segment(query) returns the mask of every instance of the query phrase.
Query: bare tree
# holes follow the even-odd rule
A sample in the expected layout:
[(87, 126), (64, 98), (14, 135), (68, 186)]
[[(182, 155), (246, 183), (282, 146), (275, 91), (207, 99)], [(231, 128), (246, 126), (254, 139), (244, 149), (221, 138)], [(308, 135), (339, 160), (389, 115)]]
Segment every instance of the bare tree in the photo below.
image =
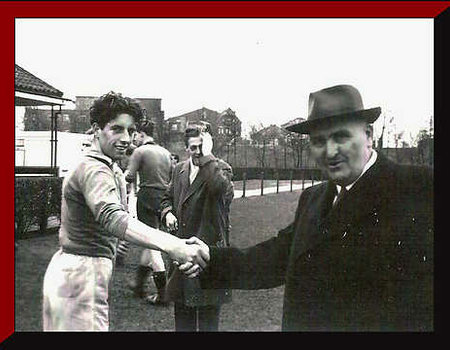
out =
[(264, 137), (260, 132), (264, 127), (262, 123), (257, 124), (259, 125), (251, 125), (251, 129), (249, 135), (252, 142), (252, 147), (257, 165), (264, 168), (266, 164), (266, 141)]
[(300, 168), (304, 166), (303, 161), (303, 154), (307, 147), (308, 143), (307, 139), (304, 135), (295, 133), (287, 133), (287, 141), (288, 139), (287, 145), (288, 145), (292, 155), (293, 165), (294, 168)]

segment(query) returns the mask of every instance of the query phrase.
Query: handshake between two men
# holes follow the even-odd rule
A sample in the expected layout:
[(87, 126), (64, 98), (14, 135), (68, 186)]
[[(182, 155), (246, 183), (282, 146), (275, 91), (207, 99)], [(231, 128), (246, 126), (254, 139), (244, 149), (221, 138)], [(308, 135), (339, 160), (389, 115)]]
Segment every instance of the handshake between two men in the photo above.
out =
[[(174, 264), (179, 267), (177, 268), (182, 272), (189, 278), (195, 278), (206, 268), (208, 263), (210, 259), (210, 251), (208, 246), (201, 240), (194, 236), (190, 238), (185, 240), (184, 239), (185, 244), (190, 245), (190, 247), (185, 247), (184, 252), (180, 252), (179, 259), (174, 260)], [(184, 263), (180, 263), (179, 261), (185, 261)], [(176, 257), (176, 255), (172, 257)]]
[[(179, 270), (183, 272), (186, 276), (190, 278), (194, 278), (198, 276), (203, 269), (205, 269), (210, 258), (209, 251), (209, 247), (203, 241), (193, 235), (192, 237), (183, 241), (188, 245), (191, 245), (191, 247), (184, 247), (189, 251), (185, 253), (189, 256), (180, 258), (174, 260), (174, 264), (178, 266)], [(170, 231), (178, 230), (178, 222), (176, 217), (170, 211), (166, 217), (166, 225)]]

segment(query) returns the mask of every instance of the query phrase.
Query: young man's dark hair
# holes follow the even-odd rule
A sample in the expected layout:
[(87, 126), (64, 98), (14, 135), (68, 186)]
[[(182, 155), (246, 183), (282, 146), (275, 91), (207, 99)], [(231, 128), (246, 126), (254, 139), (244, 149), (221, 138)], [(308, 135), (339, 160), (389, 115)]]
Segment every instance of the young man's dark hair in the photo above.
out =
[(90, 109), (90, 118), (91, 124), (97, 123), (101, 129), (111, 120), (115, 118), (120, 113), (127, 113), (134, 117), (134, 121), (138, 126), (143, 116), (142, 110), (138, 102), (128, 97), (124, 97), (119, 93), (115, 93), (112, 91), (95, 100)]
[(188, 124), (188, 125), (185, 131), (185, 143), (186, 147), (188, 146), (188, 142), (189, 138), (195, 137), (199, 137), (202, 132), (204, 132), (209, 133), (212, 137), (213, 135), (211, 128), (211, 124), (208, 122), (202, 121), (198, 121), (200, 122), (195, 122), (195, 124)]
[(195, 125), (196, 126), (188, 126), (185, 131), (185, 135), (184, 139), (186, 147), (188, 147), (188, 140), (193, 137), (199, 137), (201, 133), (201, 130), (199, 126)]

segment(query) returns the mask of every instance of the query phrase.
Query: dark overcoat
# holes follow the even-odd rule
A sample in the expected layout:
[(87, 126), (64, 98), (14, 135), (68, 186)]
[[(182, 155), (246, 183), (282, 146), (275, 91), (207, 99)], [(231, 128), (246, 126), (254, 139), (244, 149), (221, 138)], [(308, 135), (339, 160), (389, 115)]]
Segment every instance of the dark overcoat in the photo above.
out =
[(330, 181), (308, 188), (301, 194), (293, 223), (279, 232), (278, 236), (246, 249), (229, 248), (221, 249), (210, 247), (211, 260), (209, 267), (202, 276), (202, 286), (208, 288), (263, 289), (285, 284), (282, 329), (288, 331), (324, 330), (329, 331), (392, 331), (433, 330), (433, 175), (429, 168), (395, 164), (379, 154), (376, 162), (354, 185), (343, 200), (330, 209), (334, 186)]
[[(189, 183), (190, 165), (189, 159), (176, 165), (173, 171), (170, 186), (163, 196), (161, 203), (162, 219), (170, 211), (178, 218), (178, 228), (176, 235), (180, 238), (198, 237), (209, 245), (217, 247), (226, 247), (228, 242), (228, 222), (229, 207), (233, 197), (232, 170), (227, 163), (211, 155), (200, 157), (200, 170), (192, 184)], [(206, 290), (201, 288), (198, 278), (189, 279), (172, 266), (165, 292), (165, 299), (169, 301), (175, 301), (188, 306), (218, 305), (231, 301), (231, 290)]]

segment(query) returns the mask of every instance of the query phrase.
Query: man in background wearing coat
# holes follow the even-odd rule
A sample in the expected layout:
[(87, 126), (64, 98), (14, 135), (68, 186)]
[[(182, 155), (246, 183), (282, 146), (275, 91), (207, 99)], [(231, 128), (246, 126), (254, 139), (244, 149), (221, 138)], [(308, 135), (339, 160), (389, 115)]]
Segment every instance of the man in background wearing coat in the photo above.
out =
[[(312, 156), (330, 180), (307, 189), (301, 194), (293, 223), (279, 232), (277, 236), (247, 249), (209, 247), (211, 259), (205, 271), (189, 263), (179, 266), (190, 277), (201, 274), (202, 288), (263, 289), (285, 284), (282, 329), (286, 331), (433, 331), (433, 244), (434, 236), (433, 203), (433, 175), (431, 170), (424, 167), (396, 164), (372, 149), (373, 137), (372, 124), (382, 112), (380, 108), (365, 109), (359, 91), (350, 85), (337, 85), (310, 94), (308, 120), (286, 128), (290, 131), (310, 135)], [(190, 243), (204, 244), (194, 237)]]
[[(170, 185), (162, 199), (161, 206), (161, 216), (169, 230), (175, 230), (178, 237), (188, 237), (194, 235), (208, 244), (218, 247), (226, 247), (228, 243), (228, 219), (229, 207), (233, 198), (232, 169), (227, 163), (213, 156), (212, 152), (213, 142), (210, 133), (205, 130), (203, 126), (188, 127), (185, 132), (185, 145), (189, 157), (186, 161), (178, 163), (173, 171)], [(231, 291), (225, 289), (215, 290), (208, 290), (202, 289), (198, 278), (189, 279), (176, 268), (173, 268), (166, 287), (166, 300), (174, 301), (175, 331), (218, 331), (220, 305), (231, 301)]]

